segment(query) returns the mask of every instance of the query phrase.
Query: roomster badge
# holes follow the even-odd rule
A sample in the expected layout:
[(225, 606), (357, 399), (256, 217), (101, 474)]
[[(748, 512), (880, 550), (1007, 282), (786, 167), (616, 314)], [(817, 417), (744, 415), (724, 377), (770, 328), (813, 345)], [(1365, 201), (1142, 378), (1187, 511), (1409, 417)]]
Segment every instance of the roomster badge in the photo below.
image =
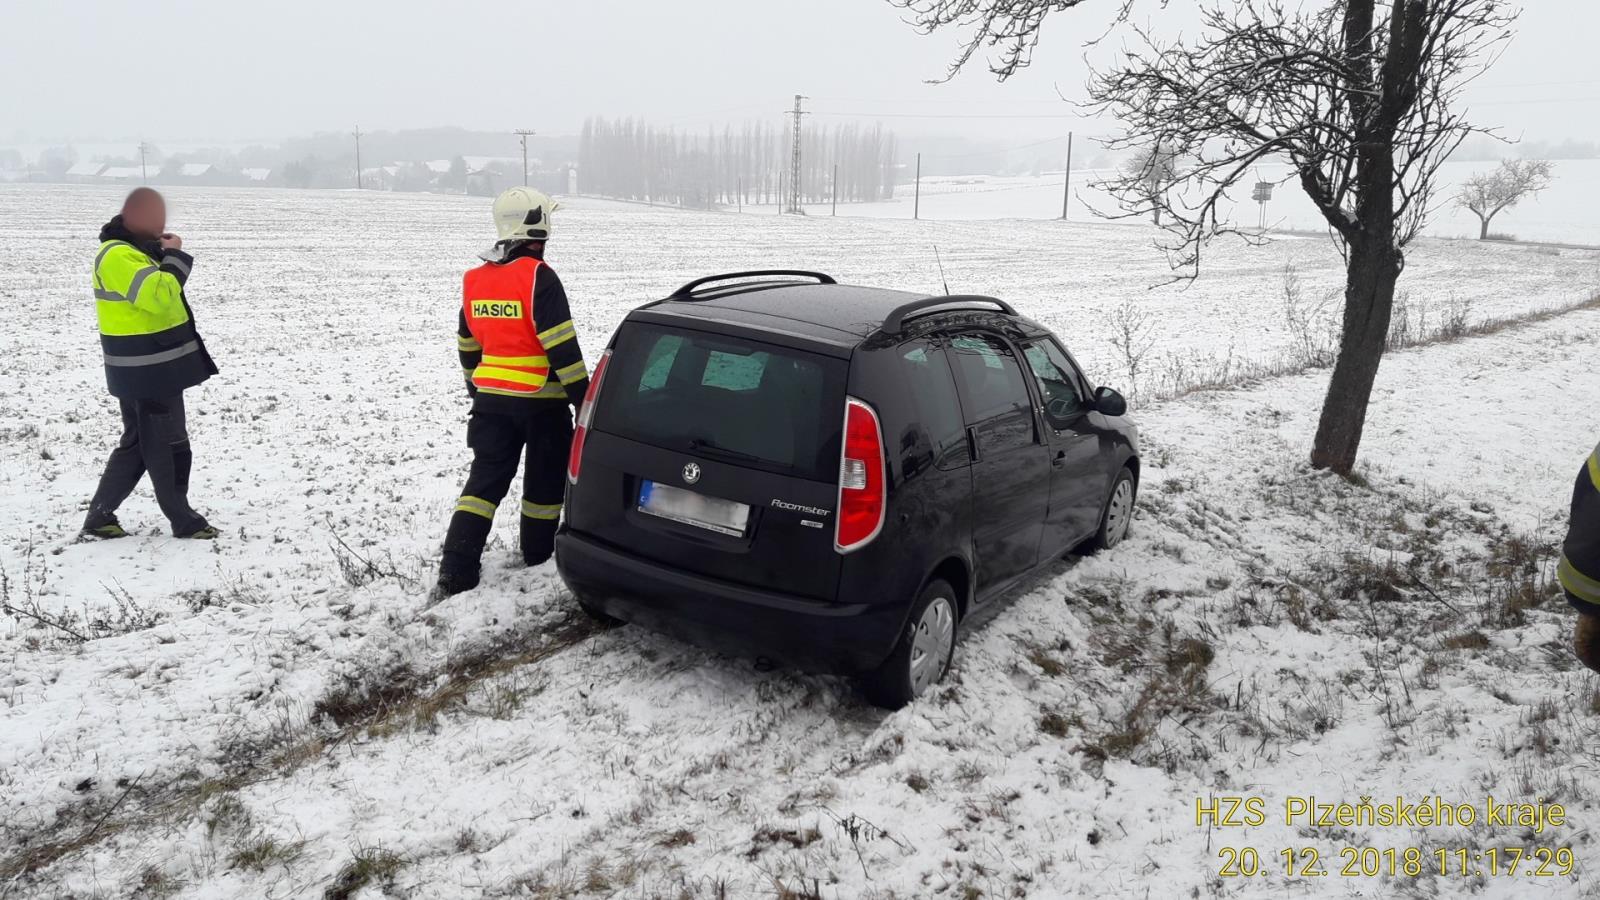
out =
[(697, 463), (690, 462), (683, 467), (682, 472), (683, 481), (688, 484), (693, 484), (697, 483), (701, 476), (701, 470)]

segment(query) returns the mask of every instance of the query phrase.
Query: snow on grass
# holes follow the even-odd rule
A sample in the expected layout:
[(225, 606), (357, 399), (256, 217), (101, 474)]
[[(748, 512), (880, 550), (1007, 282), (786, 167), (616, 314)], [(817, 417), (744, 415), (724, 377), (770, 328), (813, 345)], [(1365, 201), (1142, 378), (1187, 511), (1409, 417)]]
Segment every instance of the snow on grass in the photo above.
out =
[[(10, 604), (93, 631), (87, 643), (23, 617), (0, 636), (0, 869), (17, 895), (292, 896), (333, 886), (431, 896), (1096, 896), (1319, 896), (1348, 890), (1497, 897), (1581, 895), (1573, 879), (1217, 879), (1220, 846), (1255, 846), (1276, 874), (1282, 847), (1316, 847), (1336, 871), (1345, 846), (1569, 845), (1590, 857), (1594, 680), (1576, 672), (1563, 642), (1570, 615), (1548, 586), (1550, 542), (1600, 409), (1588, 380), (1600, 313), (1583, 311), (1486, 337), (1394, 354), (1384, 363), (1365, 444), (1364, 487), (1303, 470), (1326, 375), (1317, 372), (1158, 405), (1139, 415), (1147, 444), (1138, 530), (1114, 553), (1065, 560), (964, 640), (947, 686), (893, 716), (862, 706), (842, 680), (754, 668), (632, 627), (600, 632), (584, 623), (550, 567), (515, 569), (506, 526), (489, 553), (485, 588), (428, 608), (424, 590), (465, 462), (463, 398), (450, 341), (459, 268), (486, 239), (481, 199), (211, 191), (174, 193), (174, 224), (198, 254), (193, 301), (225, 375), (191, 395), (197, 501), (225, 531), (215, 546), (172, 542), (143, 492), (123, 512), (138, 537), (101, 545), (70, 542), (116, 422), (101, 388), (85, 279), (94, 226), (116, 196), (88, 188), (5, 188), (5, 231), (23, 259), (0, 274), (0, 295), (44, 311), (36, 329), (1, 336), (0, 557)], [(591, 358), (625, 310), (708, 270), (800, 264), (865, 282), (929, 289), (937, 283), (921, 244), (938, 239), (956, 289), (997, 293), (1057, 328), (1094, 372), (1116, 374), (1102, 316), (1127, 299), (1153, 312), (1163, 350), (1269, 356), (1287, 346), (1277, 311), (1285, 262), (1323, 289), (1336, 282), (1337, 256), (1315, 240), (1223, 251), (1212, 274), (1184, 291), (1146, 292), (1162, 272), (1140, 228), (1013, 223), (836, 222), (674, 212), (578, 200), (557, 224), (560, 266)], [(1388, 832), (1371, 829), (1196, 829), (1194, 799), (1220, 793), (1335, 799), (1505, 796), (1566, 802), (1574, 823), (1536, 839), (1503, 830)], [(1405, 275), (1414, 297), (1473, 296), (1482, 314), (1509, 315), (1570, 300), (1594, 285), (1592, 255), (1438, 242), (1419, 245)]]

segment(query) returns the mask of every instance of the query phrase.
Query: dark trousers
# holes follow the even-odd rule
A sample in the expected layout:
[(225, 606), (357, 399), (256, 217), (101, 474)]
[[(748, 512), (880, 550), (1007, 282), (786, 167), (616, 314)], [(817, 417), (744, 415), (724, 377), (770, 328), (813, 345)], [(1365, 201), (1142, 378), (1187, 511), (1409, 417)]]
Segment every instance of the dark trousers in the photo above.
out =
[(187, 437), (183, 397), (179, 394), (158, 400), (120, 400), (123, 435), (109, 458), (85, 520), (85, 529), (100, 527), (114, 520), (116, 511), (132, 492), (147, 472), (159, 505), (177, 535), (189, 534), (205, 526), (206, 520), (190, 506), (187, 498), (193, 454)]
[(572, 435), (571, 413), (564, 401), (530, 400), (538, 408), (526, 416), (473, 412), (466, 433), (475, 457), (445, 538), (442, 570), (460, 573), (476, 573), (498, 506), (508, 492), (520, 462), (525, 461), (520, 521), (521, 550), (525, 564), (536, 565), (551, 558), (565, 487), (565, 471)]

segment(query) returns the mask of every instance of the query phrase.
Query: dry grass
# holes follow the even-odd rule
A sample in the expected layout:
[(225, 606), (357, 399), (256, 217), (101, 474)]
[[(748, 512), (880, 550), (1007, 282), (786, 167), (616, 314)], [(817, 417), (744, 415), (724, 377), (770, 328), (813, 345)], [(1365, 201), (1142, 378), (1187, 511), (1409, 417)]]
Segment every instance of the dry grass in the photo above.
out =
[(385, 849), (375, 847), (358, 849), (352, 860), (343, 867), (323, 893), (324, 900), (350, 900), (368, 886), (392, 887), (396, 875), (406, 864), (406, 860), (398, 854)]

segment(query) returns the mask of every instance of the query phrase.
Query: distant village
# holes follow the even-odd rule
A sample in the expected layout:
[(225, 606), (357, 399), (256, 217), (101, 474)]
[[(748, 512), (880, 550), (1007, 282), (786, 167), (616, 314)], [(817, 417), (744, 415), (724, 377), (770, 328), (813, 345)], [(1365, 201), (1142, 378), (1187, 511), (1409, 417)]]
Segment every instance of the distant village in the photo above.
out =
[[(464, 156), (416, 161), (393, 161), (361, 168), (359, 182), (352, 160), (327, 159), (314, 156), (273, 166), (245, 166), (171, 159), (141, 161), (110, 155), (88, 160), (72, 159), (66, 151), (46, 151), (30, 163), (15, 151), (0, 151), (0, 181), (38, 183), (77, 184), (248, 187), (347, 189), (450, 193), (492, 196), (512, 185), (525, 182), (521, 157)], [(566, 163), (548, 167), (541, 159), (529, 158), (526, 182), (552, 193), (577, 193), (577, 165)]]

